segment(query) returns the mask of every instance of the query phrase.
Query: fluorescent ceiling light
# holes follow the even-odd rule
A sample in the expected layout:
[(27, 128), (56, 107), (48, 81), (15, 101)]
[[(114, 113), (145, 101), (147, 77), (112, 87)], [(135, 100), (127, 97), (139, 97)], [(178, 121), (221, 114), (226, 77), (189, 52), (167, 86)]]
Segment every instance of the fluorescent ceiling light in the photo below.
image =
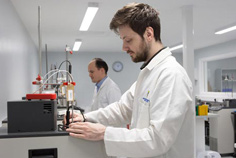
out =
[(81, 25), (79, 30), (82, 31), (87, 31), (98, 10), (98, 3), (89, 3), (89, 4), (84, 17)]
[(183, 44), (181, 44), (176, 46), (175, 46), (171, 48), (170, 47), (170, 51), (173, 51), (179, 49), (183, 47)]
[(80, 40), (76, 40), (73, 47), (73, 51), (78, 51), (82, 43), (82, 41)]
[(225, 29), (220, 30), (214, 33), (217, 34), (223, 34), (231, 31), (236, 30), (236, 24), (235, 26), (229, 27)]

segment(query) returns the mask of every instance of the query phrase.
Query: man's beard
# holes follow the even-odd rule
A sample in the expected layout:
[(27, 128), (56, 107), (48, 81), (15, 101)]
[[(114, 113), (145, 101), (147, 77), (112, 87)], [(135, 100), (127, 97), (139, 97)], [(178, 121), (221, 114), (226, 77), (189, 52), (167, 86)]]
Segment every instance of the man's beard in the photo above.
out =
[(139, 50), (141, 50), (137, 52), (135, 57), (133, 58), (132, 59), (133, 62), (137, 63), (138, 62), (142, 62), (147, 60), (149, 51), (150, 50), (145, 41), (143, 40), (142, 44), (139, 45)]

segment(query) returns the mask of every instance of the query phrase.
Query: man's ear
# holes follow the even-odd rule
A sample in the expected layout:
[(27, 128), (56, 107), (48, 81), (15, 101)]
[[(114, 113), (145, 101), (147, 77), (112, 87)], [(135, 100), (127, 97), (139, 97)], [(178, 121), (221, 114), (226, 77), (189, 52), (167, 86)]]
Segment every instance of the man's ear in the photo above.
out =
[(105, 73), (105, 69), (104, 68), (100, 68), (100, 71), (104, 73)]
[(146, 36), (149, 41), (154, 38), (154, 31), (152, 27), (147, 27), (145, 32)]

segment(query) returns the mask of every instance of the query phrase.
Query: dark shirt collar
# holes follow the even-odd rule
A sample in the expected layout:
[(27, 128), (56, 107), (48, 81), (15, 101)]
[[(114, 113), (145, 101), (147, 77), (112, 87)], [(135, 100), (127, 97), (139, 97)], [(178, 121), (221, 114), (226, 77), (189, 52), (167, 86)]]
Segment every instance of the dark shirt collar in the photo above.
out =
[(141, 70), (146, 67), (155, 56), (164, 49), (167, 47), (164, 47), (161, 49), (150, 58), (151, 59), (144, 63), (143, 64), (140, 68)]

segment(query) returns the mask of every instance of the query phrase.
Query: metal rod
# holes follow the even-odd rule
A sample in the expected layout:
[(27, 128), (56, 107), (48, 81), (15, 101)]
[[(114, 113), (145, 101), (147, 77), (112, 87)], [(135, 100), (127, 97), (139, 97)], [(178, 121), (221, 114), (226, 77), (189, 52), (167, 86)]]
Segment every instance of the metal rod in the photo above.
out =
[[(66, 64), (66, 70), (69, 71), (69, 65), (67, 61)], [(66, 59), (68, 62), (68, 57), (69, 51), (66, 51)], [(66, 76), (66, 81), (69, 82), (69, 77), (68, 72)], [(66, 47), (67, 49), (67, 44)]]
[(48, 72), (48, 57), (47, 48), (47, 44), (45, 44), (45, 48), (46, 60), (46, 75)]
[[(39, 40), (38, 38), (39, 42), (39, 75), (42, 76), (42, 62), (41, 53), (42, 55), (41, 49), (41, 45), (42, 41), (41, 36), (41, 6), (38, 6), (38, 36)], [(42, 89), (41, 90), (40, 88), (39, 93), (42, 93)], [(40, 87), (42, 86), (40, 85), (39, 85)]]
[[(67, 84), (69, 81), (69, 76), (67, 72), (66, 77)], [(70, 101), (67, 101), (67, 106), (66, 104), (67, 109), (69, 109), (70, 103)], [(69, 71), (69, 66), (67, 61), (66, 64), (66, 70)], [(66, 51), (66, 59), (68, 62), (68, 53), (70, 52)], [(66, 47), (67, 49), (67, 44)]]

